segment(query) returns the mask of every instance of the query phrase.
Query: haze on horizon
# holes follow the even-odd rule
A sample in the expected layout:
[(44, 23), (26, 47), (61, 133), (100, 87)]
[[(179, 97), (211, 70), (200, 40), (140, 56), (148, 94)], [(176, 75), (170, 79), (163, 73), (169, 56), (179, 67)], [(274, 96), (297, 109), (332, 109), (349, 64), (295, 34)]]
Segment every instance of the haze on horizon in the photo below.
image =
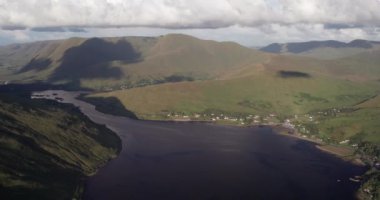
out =
[(246, 46), (262, 46), (274, 42), (290, 42), (314, 40), (332, 40), (349, 41), (355, 39), (380, 40), (380, 0), (374, 0), (264, 0), (219, 0), (207, 1), (195, 0), (191, 1), (179, 0), (131, 0), (127, 1), (119, 0), (85, 0), (81, 1), (67, 0), (0, 0), (0, 45), (13, 43), (66, 38), (73, 37), (100, 37), (136, 35), (141, 36), (156, 36), (171, 33), (182, 33), (205, 39), (209, 39), (221, 41), (234, 41)]

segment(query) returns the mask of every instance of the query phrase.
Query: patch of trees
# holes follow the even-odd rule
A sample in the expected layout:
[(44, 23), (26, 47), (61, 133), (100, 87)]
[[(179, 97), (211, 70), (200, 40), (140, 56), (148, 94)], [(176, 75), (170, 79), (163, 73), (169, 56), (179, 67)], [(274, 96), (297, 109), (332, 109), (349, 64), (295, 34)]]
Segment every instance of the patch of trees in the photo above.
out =
[(370, 142), (364, 141), (360, 142), (358, 144), (357, 152), (363, 155), (367, 155), (375, 158), (379, 158), (380, 156), (380, 145), (375, 144)]
[(261, 110), (259, 109), (269, 109), (273, 107), (273, 106), (270, 102), (262, 101), (255, 101), (245, 100), (238, 103), (238, 105), (245, 107)]
[(363, 176), (363, 183), (361, 187), (361, 190), (364, 191), (364, 192), (368, 198), (369, 199), (379, 199), (380, 197), (380, 172), (377, 170), (372, 170), (368, 172)]
[(299, 97), (302, 103), (303, 99), (304, 100), (311, 102), (309, 101), (321, 102), (326, 103), (330, 102), (326, 99), (320, 97), (312, 96), (312, 95), (308, 93), (300, 92), (298, 96), (295, 97)]

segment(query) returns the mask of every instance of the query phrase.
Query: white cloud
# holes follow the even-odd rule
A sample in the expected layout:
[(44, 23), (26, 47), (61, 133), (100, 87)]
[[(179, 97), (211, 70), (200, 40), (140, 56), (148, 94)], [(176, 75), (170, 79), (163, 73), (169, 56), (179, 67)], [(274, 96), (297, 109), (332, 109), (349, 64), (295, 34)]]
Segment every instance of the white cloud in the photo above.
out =
[[(233, 0), (112, 0), (0, 0), (0, 28), (0, 44), (15, 42), (65, 38), (74, 36), (89, 37), (136, 35), (155, 36), (170, 33), (183, 33), (206, 39), (210, 39), (222, 41), (229, 40), (235, 41), (248, 46), (256, 46), (265, 45), (272, 42), (279, 42), (332, 39), (346, 41), (358, 38), (376, 40), (380, 40), (380, 0), (374, 0)], [(82, 31), (84, 27), (87, 32)]]
[(297, 42), (313, 40), (329, 40), (350, 41), (356, 39), (380, 40), (380, 29), (351, 28), (339, 29), (325, 29), (323, 24), (299, 24), (291, 26), (275, 24), (268, 24), (256, 27), (243, 27), (238, 25), (216, 29), (170, 29), (160, 28), (138, 27), (110, 28), (87, 28), (85, 32), (37, 32), (29, 30), (20, 30), (14, 31), (0, 30), (0, 45), (18, 42), (27, 42), (41, 40), (62, 39), (72, 37), (107, 37), (130, 36), (157, 36), (172, 33), (181, 33), (191, 35), (199, 38), (220, 41), (234, 41), (246, 46), (263, 46), (275, 42)]
[(7, 26), (11, 25), (18, 26), (34, 27), (57, 26), (142, 26), (176, 28), (190, 27), (197, 28), (210, 28), (230, 26), (234, 25), (253, 26), (270, 23), (277, 24), (295, 24), (300, 23), (321, 24), (328, 23), (361, 24), (368, 26), (380, 26), (380, 2), (376, 0), (257, 0), (191, 0), (106, 0), (9, 0), (0, 0), (0, 26)]

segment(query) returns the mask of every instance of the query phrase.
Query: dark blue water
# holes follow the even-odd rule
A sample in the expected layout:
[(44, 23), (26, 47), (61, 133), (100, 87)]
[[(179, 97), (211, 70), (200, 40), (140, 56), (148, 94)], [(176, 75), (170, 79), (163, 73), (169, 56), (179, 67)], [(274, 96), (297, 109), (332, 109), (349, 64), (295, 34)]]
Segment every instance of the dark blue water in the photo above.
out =
[(343, 200), (354, 199), (354, 194), (359, 185), (348, 180), (350, 176), (361, 175), (367, 169), (353, 165), (317, 149), (313, 143), (290, 137), (278, 135), (268, 127), (253, 127), (247, 128), (229, 127), (198, 123), (179, 123), (140, 121), (136, 121), (104, 114), (96, 111), (88, 104), (72, 99), (73, 93), (62, 93), (61, 96), (67, 101), (80, 106), (83, 112), (96, 122), (105, 124), (120, 135), (123, 140), (123, 149), (118, 158), (111, 161), (94, 176), (89, 178), (85, 188), (84, 199), (128, 199), (145, 200), (164, 199), (168, 200), (205, 199), (229, 199), (233, 200), (242, 199), (282, 199), (298, 199), (302, 200), (311, 199), (330, 199)]

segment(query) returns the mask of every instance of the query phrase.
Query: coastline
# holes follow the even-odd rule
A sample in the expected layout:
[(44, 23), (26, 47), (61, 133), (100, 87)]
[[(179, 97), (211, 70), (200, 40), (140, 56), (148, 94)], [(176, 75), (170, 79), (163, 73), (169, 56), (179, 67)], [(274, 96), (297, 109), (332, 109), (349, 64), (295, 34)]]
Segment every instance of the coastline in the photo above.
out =
[[(319, 139), (306, 137), (298, 133), (295, 129), (284, 127), (281, 123), (277, 124), (265, 124), (245, 125), (231, 124), (219, 123), (214, 121), (206, 120), (196, 120), (189, 118), (183, 119), (185, 118), (161, 119), (147, 119), (131, 118), (130, 116), (126, 116), (119, 113), (110, 112), (105, 114), (110, 114), (110, 115), (127, 117), (134, 120), (145, 121), (163, 122), (172, 123), (204, 123), (222, 126), (242, 127), (240, 128), (249, 127), (261, 127), (266, 126), (271, 128), (277, 133), (284, 136), (291, 137), (310, 142), (314, 143), (316, 148), (321, 151), (331, 154), (341, 159), (349, 162), (356, 165), (360, 166), (364, 166), (366, 165), (363, 161), (356, 157), (354, 152), (352, 148), (348, 147), (338, 146), (325, 143)], [(100, 112), (104, 113), (103, 110), (99, 109), (99, 104), (92, 102), (87, 101), (81, 94), (74, 98), (92, 105), (94, 105), (96, 110)]]
[[(251, 127), (254, 128), (269, 127), (275, 132), (278, 134), (299, 139), (299, 140), (303, 140), (308, 141), (313, 143), (317, 149), (333, 155), (345, 161), (347, 161), (358, 166), (364, 166), (359, 162), (355, 161), (352, 159), (348, 159), (347, 155), (341, 152), (340, 149), (336, 148), (331, 148), (332, 145), (329, 145), (325, 144), (321, 141), (316, 139), (304, 137), (296, 132), (295, 130), (282, 126), (282, 124), (266, 124), (248, 125), (244, 125), (244, 126), (232, 124), (225, 125), (216, 123), (212, 121), (198, 120), (151, 120), (137, 119), (140, 121), (162, 121), (170, 123), (209, 123), (214, 125), (223, 126), (229, 126), (234, 127), (247, 128)], [(97, 170), (93, 173), (95, 174), (98, 172)], [(80, 190), (80, 188), (79, 187), (79, 192), (84, 192)], [(352, 154), (348, 156), (355, 156)], [(100, 168), (104, 167), (105, 166), (101, 166)]]
[[(324, 143), (323, 141), (306, 137), (303, 137), (299, 134), (295, 130), (284, 127), (280, 125), (271, 126), (273, 127), (273, 128), (278, 134), (303, 140), (311, 142), (315, 144), (315, 147), (321, 151), (328, 153), (337, 157), (341, 159), (349, 162), (355, 165), (360, 166), (366, 166), (366, 164), (359, 158), (357, 158), (353, 149), (349, 147), (339, 146)], [(288, 133), (291, 132), (293, 133)]]

